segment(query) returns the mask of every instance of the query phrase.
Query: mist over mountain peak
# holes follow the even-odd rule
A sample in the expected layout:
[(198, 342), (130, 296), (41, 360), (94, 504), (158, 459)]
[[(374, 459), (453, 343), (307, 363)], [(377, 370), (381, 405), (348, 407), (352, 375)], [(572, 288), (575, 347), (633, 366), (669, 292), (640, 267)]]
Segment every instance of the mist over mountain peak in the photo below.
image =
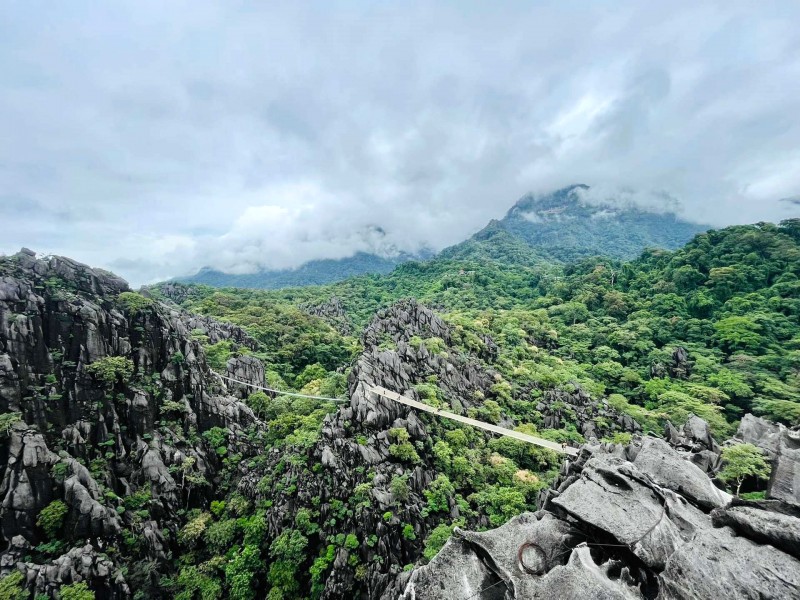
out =
[(631, 188), (606, 185), (589, 186), (585, 184), (576, 184), (545, 194), (526, 194), (508, 211), (506, 218), (521, 218), (531, 223), (560, 222), (584, 218), (599, 220), (618, 218), (622, 213), (633, 212), (678, 216), (682, 213), (682, 204), (674, 195), (662, 190), (635, 190)]

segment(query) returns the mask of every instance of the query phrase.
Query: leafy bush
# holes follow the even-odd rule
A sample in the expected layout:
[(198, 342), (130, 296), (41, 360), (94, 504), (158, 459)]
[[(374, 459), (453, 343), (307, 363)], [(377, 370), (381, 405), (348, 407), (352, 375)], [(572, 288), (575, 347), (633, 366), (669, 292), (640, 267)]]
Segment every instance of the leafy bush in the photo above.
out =
[(37, 521), (37, 525), (43, 530), (48, 538), (55, 538), (63, 526), (64, 520), (69, 510), (66, 504), (60, 500), (54, 500), (40, 511)]
[(80, 582), (61, 586), (59, 592), (61, 600), (95, 600), (95, 596), (94, 592), (90, 590), (85, 582)]
[(209, 513), (203, 512), (193, 518), (187, 522), (178, 534), (178, 540), (185, 545), (190, 546), (196, 543), (203, 535), (212, 519)]
[(207, 526), (203, 534), (203, 538), (211, 550), (217, 553), (224, 554), (230, 547), (235, 538), (238, 531), (237, 521), (234, 519), (230, 519), (212, 523)]
[(125, 357), (119, 356), (110, 356), (102, 358), (87, 366), (85, 370), (89, 374), (108, 385), (112, 386), (118, 382), (125, 384), (128, 382), (133, 374), (134, 368), (133, 361)]
[(140, 294), (135, 292), (123, 292), (118, 295), (117, 300), (118, 304), (127, 312), (133, 314), (150, 309), (155, 305), (155, 301)]
[(389, 430), (389, 436), (398, 442), (389, 446), (389, 452), (391, 456), (403, 462), (414, 464), (420, 462), (420, 458), (415, 448), (410, 442), (410, 436), (407, 430), (402, 428), (393, 428)]
[(488, 485), (478, 492), (474, 493), (470, 497), (489, 518), (490, 523), (494, 528), (499, 526), (526, 509), (526, 500), (524, 494), (515, 488), (502, 486)]
[(323, 588), (321, 583), (323, 574), (329, 569), (335, 559), (336, 549), (334, 545), (328, 545), (325, 550), (324, 554), (316, 558), (310, 569), (312, 585), (311, 589), (312, 597), (317, 598), (321, 595)]
[(399, 502), (406, 502), (410, 496), (410, 490), (407, 482), (409, 478), (405, 475), (400, 476), (396, 475), (391, 478), (389, 489), (394, 498)]
[(425, 510), (428, 514), (438, 512), (449, 512), (449, 499), (455, 492), (454, 487), (446, 475), (440, 473), (437, 477), (423, 493), (427, 501), (427, 505)]
[(408, 442), (405, 442), (400, 444), (391, 444), (389, 447), (389, 454), (400, 461), (412, 464), (418, 464), (421, 460), (419, 455), (413, 445)]
[(21, 413), (15, 412), (11, 412), (0, 415), (0, 437), (4, 437), (8, 436), (13, 425), (17, 423), (22, 421), (22, 417)]
[(405, 524), (402, 530), (402, 534), (404, 539), (412, 541), (416, 540), (416, 536), (415, 531), (413, 525), (409, 524)]
[(21, 572), (14, 570), (6, 576), (0, 579), (0, 600), (26, 600), (30, 597), (25, 587), (25, 578)]
[(445, 544), (451, 535), (455, 526), (463, 526), (463, 522), (455, 522), (449, 525), (443, 523), (438, 525), (429, 535), (424, 542), (424, 547), (423, 556), (429, 560), (433, 559), (439, 551)]

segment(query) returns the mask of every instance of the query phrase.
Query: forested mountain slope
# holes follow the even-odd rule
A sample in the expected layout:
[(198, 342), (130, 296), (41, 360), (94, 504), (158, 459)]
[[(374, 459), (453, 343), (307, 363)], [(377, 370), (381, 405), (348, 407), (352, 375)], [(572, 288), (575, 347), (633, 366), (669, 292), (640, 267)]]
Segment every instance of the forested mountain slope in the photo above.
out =
[[(221, 289), (171, 283), (135, 293), (113, 275), (58, 257), (38, 259), (28, 251), (0, 260), (0, 405), (2, 411), (0, 528), (7, 545), (0, 560), (8, 597), (137, 598), (395, 598), (425, 576), (412, 571), (434, 557), (456, 527), (477, 530), (500, 526), (518, 514), (545, 506), (551, 516), (584, 510), (560, 494), (579, 481), (627, 483), (632, 513), (613, 522), (574, 521), (563, 542), (572, 553), (549, 557), (547, 570), (559, 566), (576, 573), (580, 540), (623, 523), (646, 532), (659, 492), (639, 476), (668, 459), (677, 478), (690, 477), (696, 487), (675, 491), (670, 520), (653, 539), (628, 551), (592, 555), (629, 568), (629, 579), (616, 567), (582, 586), (587, 593), (615, 578), (647, 597), (670, 588), (674, 597), (692, 597), (666, 565), (689, 534), (673, 527), (711, 528), (710, 510), (728, 498), (711, 483), (721, 467), (718, 441), (730, 437), (747, 411), (793, 426), (800, 422), (800, 220), (705, 232), (677, 251), (649, 251), (628, 264), (598, 257), (563, 266), (536, 262), (515, 266), (498, 255), (403, 264), (386, 276), (365, 276), (326, 286), (274, 291)], [(592, 441), (580, 462), (562, 471), (562, 459), (552, 452), (416, 412), (366, 392), (369, 385), (384, 386), (436, 406), (575, 446)], [(741, 440), (762, 444), (774, 465), (770, 505), (796, 502), (791, 483), (800, 472), (796, 433), (748, 417), (739, 427)], [(709, 532), (710, 543), (744, 548), (724, 560), (736, 577), (748, 572), (747, 547)], [(252, 387), (264, 383), (272, 388), (346, 400), (342, 403), (269, 395)], [(751, 476), (740, 491), (762, 497), (767, 482)], [(665, 426), (673, 451), (638, 435), (651, 432), (660, 437)], [(718, 517), (751, 525), (763, 517), (733, 513)], [(498, 572), (486, 567), (484, 585), (502, 585)], [(792, 559), (774, 553), (775, 568), (788, 569)], [(227, 385), (214, 371), (246, 383)]]
[(646, 248), (675, 249), (685, 244), (697, 234), (707, 230), (707, 226), (689, 222), (681, 218), (666, 205), (645, 208), (632, 203), (626, 204), (619, 198), (593, 199), (588, 196), (589, 186), (573, 185), (542, 196), (528, 195), (519, 200), (508, 212), (499, 224), (512, 235), (546, 256), (567, 261), (587, 256), (600, 255), (623, 259), (634, 259)]
[[(798, 219), (781, 223), (733, 227), (701, 234), (676, 252), (652, 250), (628, 264), (598, 257), (562, 267), (543, 264), (534, 267), (516, 266), (488, 259), (467, 261), (437, 259), (426, 263), (407, 263), (384, 277), (361, 277), (325, 287), (263, 292), (168, 286), (159, 289), (178, 295), (188, 309), (206, 314), (213, 314), (245, 326), (271, 328), (269, 314), (278, 307), (321, 306), (334, 296), (353, 327), (361, 327), (378, 308), (410, 296), (437, 308), (465, 334), (493, 335), (500, 347), (514, 352), (513, 367), (518, 370), (529, 361), (539, 368), (544, 356), (556, 360), (563, 379), (579, 378), (597, 392), (614, 394), (657, 414), (683, 415), (691, 410), (711, 420), (720, 431), (729, 432), (731, 423), (748, 410), (794, 424), (800, 419), (798, 388), (800, 293), (800, 252)], [(675, 348), (685, 349), (674, 357)]]
[[(439, 260), (494, 260), (521, 266), (534, 266), (544, 262), (569, 261), (596, 255), (622, 259), (634, 259), (646, 248), (675, 249), (708, 227), (683, 220), (663, 206), (648, 210), (632, 204), (623, 204), (613, 198), (590, 202), (581, 194), (590, 188), (584, 185), (573, 185), (545, 195), (525, 195), (510, 209), (502, 220), (493, 220), (469, 239), (441, 251), (438, 255)], [(206, 268), (193, 275), (175, 278), (174, 282), (199, 284), (220, 287), (271, 289), (332, 283), (354, 276), (372, 274), (387, 274), (397, 266), (413, 260), (425, 260), (434, 256), (430, 250), (424, 249), (415, 255), (403, 252), (388, 256), (359, 252), (348, 258), (310, 261), (295, 269), (263, 270), (251, 274), (237, 275)]]
[(204, 268), (194, 275), (175, 278), (177, 282), (202, 284), (217, 287), (235, 287), (259, 289), (276, 289), (296, 286), (319, 285), (343, 280), (349, 277), (367, 274), (385, 274), (400, 264), (411, 260), (427, 258), (428, 254), (415, 255), (400, 253), (389, 257), (357, 251), (353, 256), (340, 259), (324, 259), (310, 261), (294, 269), (263, 270), (250, 274), (232, 274), (208, 268)]
[(634, 259), (646, 248), (676, 249), (689, 241), (697, 234), (707, 230), (706, 226), (685, 221), (665, 207), (644, 208), (622, 203), (611, 198), (601, 201), (589, 201), (585, 195), (590, 187), (583, 185), (573, 185), (545, 195), (526, 195), (517, 202), (501, 220), (493, 220), (483, 229), (467, 240), (440, 252), (440, 258), (466, 260), (487, 258), (522, 265), (529, 265), (557, 261), (569, 262), (593, 256), (602, 256), (627, 260)]

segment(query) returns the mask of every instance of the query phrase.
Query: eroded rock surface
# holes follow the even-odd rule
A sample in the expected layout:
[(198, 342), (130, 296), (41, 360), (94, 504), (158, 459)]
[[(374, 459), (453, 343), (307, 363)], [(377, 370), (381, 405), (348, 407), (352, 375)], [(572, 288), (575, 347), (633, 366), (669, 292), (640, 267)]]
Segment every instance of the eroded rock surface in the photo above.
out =
[[(16, 569), (25, 575), (29, 592), (55, 597), (61, 585), (87, 580), (99, 599), (130, 599), (132, 585), (150, 598), (161, 574), (171, 570), (172, 551), (178, 551), (174, 535), (186, 521), (181, 511), (206, 504), (210, 485), (222, 465), (200, 434), (213, 427), (227, 428), (231, 450), (253, 456), (259, 448), (245, 440), (244, 430), (259, 423), (250, 409), (239, 401), (209, 369), (196, 334), (202, 333), (212, 340), (228, 339), (255, 349), (255, 341), (238, 328), (203, 317), (191, 317), (179, 309), (134, 296), (130, 305), (119, 294), (130, 291), (126, 283), (112, 274), (58, 256), (39, 260), (31, 251), (0, 259), (0, 413), (18, 413), (18, 421), (0, 434), (0, 533), (6, 545), (0, 557), (2, 575)], [(131, 371), (103, 380), (91, 372), (90, 365), (110, 357), (129, 361)], [(256, 359), (235, 358), (232, 372), (250, 382), (263, 377), (263, 366)], [(119, 546), (123, 528), (142, 539), (133, 556), (105, 554), (107, 549)], [(64, 515), (51, 526), (58, 529), (53, 538), (38, 520), (44, 508), (52, 505)], [(28, 557), (37, 546), (47, 548), (43, 564), (33, 564)]]
[[(522, 515), (496, 530), (483, 533), (457, 532), (428, 565), (415, 569), (404, 585), (401, 599), (582, 598), (630, 598), (685, 599), (726, 598), (771, 599), (800, 598), (800, 515), (794, 506), (779, 500), (752, 502), (736, 500), (717, 489), (707, 475), (684, 453), (687, 436), (681, 436), (677, 449), (660, 439), (646, 437), (625, 448), (611, 444), (586, 445), (576, 459), (566, 465), (558, 482), (541, 496), (541, 511)], [(708, 450), (717, 444), (703, 433), (704, 427), (694, 419), (689, 426), (695, 442), (702, 439)]]
[(800, 506), (800, 431), (796, 429), (790, 429), (780, 424), (775, 424), (749, 414), (742, 419), (735, 439), (745, 443), (753, 444), (763, 449), (771, 457), (773, 465), (767, 493), (767, 497)]

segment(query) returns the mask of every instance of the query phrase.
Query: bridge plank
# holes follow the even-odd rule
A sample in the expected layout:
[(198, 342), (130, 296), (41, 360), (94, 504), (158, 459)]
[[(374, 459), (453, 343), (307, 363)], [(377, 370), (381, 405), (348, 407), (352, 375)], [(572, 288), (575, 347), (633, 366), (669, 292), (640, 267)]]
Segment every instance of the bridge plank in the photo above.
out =
[(534, 436), (512, 430), (433, 407), (406, 397), (380, 386), (365, 386), (367, 391), (410, 407), (486, 430), (501, 435), (529, 443), (541, 446), (560, 453), (564, 453), (570, 456), (577, 456), (578, 452), (575, 448), (567, 447), (565, 451), (560, 444)]

